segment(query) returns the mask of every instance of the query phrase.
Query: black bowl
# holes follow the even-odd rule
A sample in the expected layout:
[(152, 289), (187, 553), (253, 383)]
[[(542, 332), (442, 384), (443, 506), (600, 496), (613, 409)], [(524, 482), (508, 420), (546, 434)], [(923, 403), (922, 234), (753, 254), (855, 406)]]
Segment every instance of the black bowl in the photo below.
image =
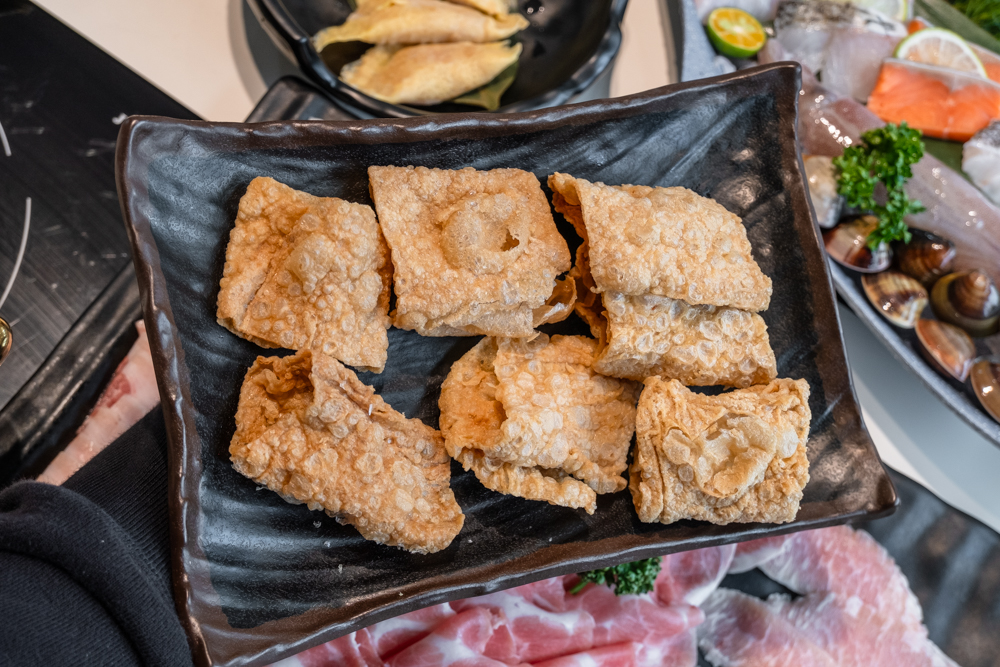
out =
[[(618, 51), (621, 41), (620, 23), (628, 0), (519, 0), (518, 8), (531, 24), (514, 38), (523, 45), (517, 77), (503, 96), (500, 112), (529, 111), (562, 104), (588, 87), (607, 67)], [(320, 55), (313, 46), (311, 36), (327, 26), (342, 24), (352, 10), (346, 0), (247, 0), (261, 24), (282, 51), (299, 65), (302, 71), (325, 92), (358, 117), (406, 117), (448, 112), (474, 112), (475, 107), (449, 103), (426, 107), (403, 106), (380, 101), (343, 83), (337, 75), (342, 65), (359, 57), (368, 46), (356, 43), (328, 46)]]

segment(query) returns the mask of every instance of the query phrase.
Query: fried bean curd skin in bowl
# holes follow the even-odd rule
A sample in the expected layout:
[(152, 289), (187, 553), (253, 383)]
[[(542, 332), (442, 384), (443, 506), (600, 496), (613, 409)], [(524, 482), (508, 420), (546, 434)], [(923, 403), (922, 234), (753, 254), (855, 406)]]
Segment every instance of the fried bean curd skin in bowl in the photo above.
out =
[(428, 44), (409, 46), (376, 46), (366, 51), (360, 59), (344, 66), (339, 75), (341, 80), (359, 90), (378, 99), (395, 104), (434, 105), (453, 99), (469, 91), (485, 85), (518, 60), (522, 48), (520, 44), (509, 45), (504, 42), (484, 43), (461, 42), (444, 44)]
[(644, 522), (670, 523), (682, 519), (696, 519), (721, 525), (736, 522), (786, 523), (795, 519), (809, 474), (806, 450), (811, 414), (808, 404), (810, 389), (804, 380), (779, 379), (760, 385), (712, 396), (693, 393), (678, 382), (654, 377), (647, 379), (639, 401), (636, 424), (637, 445), (630, 473), (630, 488), (639, 517)]
[(371, 207), (332, 198), (316, 197), (293, 189), (265, 176), (253, 179), (241, 199), (235, 225), (231, 231), (217, 305), (218, 322), (237, 335), (265, 347), (280, 347), (296, 350), (309, 348), (360, 369), (382, 372), (387, 358), (391, 269), (388, 249)]
[(639, 387), (636, 383), (601, 376), (592, 369), (595, 341), (581, 336), (547, 336), (543, 334), (530, 341), (486, 338), (455, 363), (443, 384), (439, 403), (441, 410), (440, 424), (449, 454), (477, 476), (486, 487), (502, 493), (595, 512), (597, 494), (618, 492), (627, 484), (622, 475), (627, 466), (627, 455), (634, 430), (635, 404)]
[(528, 26), (528, 22), (521, 14), (488, 15), (474, 8), (442, 0), (362, 0), (343, 24), (322, 29), (312, 39), (318, 53), (328, 44), (356, 41), (384, 45), (405, 45), (452, 42), (492, 42), (508, 38)]
[(465, 519), (450, 487), (450, 461), (439, 432), (416, 419), (409, 419), (392, 409), (351, 371), (331, 357), (304, 350), (290, 357), (259, 357), (246, 374), (236, 415), (237, 428), (229, 448), (234, 469), (294, 504), (306, 503), (311, 510), (322, 510), (342, 523), (351, 524), (368, 540), (418, 553), (433, 553), (447, 547), (462, 528)]
[(429, 336), (489, 335), (507, 337), (531, 337), (535, 327), (551, 316), (551, 301), (568, 299), (568, 290), (556, 290), (558, 276), (571, 267), (568, 246), (556, 228), (548, 202), (535, 175), (518, 169), (474, 170), (446, 170), (417, 167), (369, 167), (370, 188), (381, 227), (392, 253), (396, 302), (393, 325)]
[[(777, 366), (762, 317), (728, 304), (738, 303), (758, 309), (768, 305), (772, 286), (753, 259), (740, 219), (712, 201), (682, 188), (652, 188), (644, 186), (603, 186), (557, 173), (549, 177), (554, 206), (574, 227), (583, 240), (570, 275), (575, 279), (578, 300), (575, 308), (600, 343), (595, 369), (605, 375), (641, 380), (653, 375), (675, 378), (689, 386), (717, 385), (743, 387), (775, 379)], [(756, 293), (733, 299), (725, 290), (729, 274), (739, 285), (741, 280), (756, 285)], [(709, 295), (709, 304), (691, 295)], [(705, 270), (705, 262), (717, 270)]]
[(453, 3), (475, 8), (482, 12), (498, 18), (504, 17), (514, 9), (516, 3), (512, 0), (447, 0)]

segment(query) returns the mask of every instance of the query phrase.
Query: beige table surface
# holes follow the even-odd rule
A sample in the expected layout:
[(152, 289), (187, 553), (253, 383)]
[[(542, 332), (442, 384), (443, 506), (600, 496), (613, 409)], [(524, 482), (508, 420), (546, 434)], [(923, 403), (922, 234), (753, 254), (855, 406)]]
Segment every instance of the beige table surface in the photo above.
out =
[[(43, 7), (205, 119), (236, 122), (244, 119), (272, 82), (297, 70), (275, 49), (242, 0), (34, 0)], [(973, 431), (924, 387), (914, 374), (897, 362), (849, 310), (842, 307), (841, 316), (852, 371), (868, 428), (885, 463), (926, 485), (946, 501), (1000, 530), (1000, 450)], [(586, 96), (623, 95), (671, 83), (674, 71), (667, 54), (671, 51), (659, 0), (630, 0), (623, 27), (624, 43), (612, 74)]]

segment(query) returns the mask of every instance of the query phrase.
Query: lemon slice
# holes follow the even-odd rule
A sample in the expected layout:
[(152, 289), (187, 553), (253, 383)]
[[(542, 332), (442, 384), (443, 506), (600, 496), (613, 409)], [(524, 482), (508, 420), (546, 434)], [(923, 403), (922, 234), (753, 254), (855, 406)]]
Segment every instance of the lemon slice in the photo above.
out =
[(749, 58), (756, 54), (763, 46), (767, 39), (766, 34), (758, 20), (745, 11), (736, 8), (726, 7), (714, 9), (706, 19), (706, 28), (709, 38), (719, 53), (723, 55), (735, 58)]
[(916, 32), (906, 38), (897, 46), (894, 57), (937, 66), (981, 76), (987, 79), (987, 73), (980, 58), (960, 36), (948, 30), (940, 28), (927, 28)]

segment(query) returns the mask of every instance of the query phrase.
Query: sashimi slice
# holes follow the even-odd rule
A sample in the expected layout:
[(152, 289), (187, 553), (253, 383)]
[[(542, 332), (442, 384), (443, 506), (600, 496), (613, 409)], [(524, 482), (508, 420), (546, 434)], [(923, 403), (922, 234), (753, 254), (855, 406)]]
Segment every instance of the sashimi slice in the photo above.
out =
[(746, 572), (758, 567), (762, 563), (774, 557), (782, 551), (788, 536), (779, 536), (759, 539), (738, 544), (735, 554), (729, 569), (729, 573), (739, 573)]
[(927, 635), (921, 621), (922, 613), (918, 600), (909, 589), (907, 580), (889, 554), (868, 533), (845, 526), (837, 526), (828, 528), (800, 532), (789, 536), (780, 551), (773, 557), (761, 563), (759, 567), (766, 575), (799, 594), (833, 592), (845, 598), (856, 597), (863, 603), (871, 606), (876, 614), (884, 618), (897, 619), (911, 629)]
[(707, 660), (718, 667), (838, 667), (827, 652), (806, 638), (759, 599), (728, 589), (720, 588), (713, 593), (703, 605), (707, 620), (698, 628), (698, 640)]
[(271, 667), (293, 667), (292, 660), (298, 660), (297, 667), (384, 667), (384, 663), (374, 650), (368, 630), (365, 629), (312, 648), (298, 654), (294, 657), (276, 664)]
[(445, 620), (427, 636), (398, 653), (387, 661), (388, 667), (508, 667), (503, 663), (483, 656), (482, 653), (493, 634), (494, 629), (502, 622), (502, 618), (485, 607), (472, 607)]
[(533, 667), (644, 667), (639, 661), (639, 655), (642, 649), (640, 644), (633, 642), (623, 643), (595, 648), (533, 664)]
[(879, 616), (873, 607), (866, 604), (856, 597), (844, 598), (832, 593), (825, 594), (815, 593), (793, 601), (786, 596), (775, 595), (768, 599), (767, 604), (778, 615), (793, 626), (806, 638), (826, 651), (842, 667), (866, 667), (870, 665), (905, 665), (909, 667), (958, 667), (955, 663), (945, 656), (925, 635), (892, 618)]
[(882, 66), (875, 87), (868, 100), (868, 108), (884, 121), (898, 124), (904, 121), (932, 137), (966, 141), (993, 120), (1000, 118), (1000, 85), (982, 78), (936, 67), (892, 59), (887, 59)]
[(660, 602), (666, 605), (683, 603), (698, 606), (715, 590), (729, 569), (736, 550), (736, 545), (725, 545), (667, 555), (663, 559), (660, 572), (655, 583), (655, 593)]
[(534, 662), (587, 649), (593, 646), (594, 620), (589, 613), (579, 609), (557, 613), (545, 610), (513, 592), (505, 591), (451, 603), (458, 613), (471, 608), (484, 607), (498, 613), (502, 618), (482, 651), (485, 657), (512, 664), (520, 662)]
[(590, 584), (579, 593), (567, 597), (567, 609), (580, 609), (589, 613), (594, 619), (593, 646), (602, 646), (631, 641), (645, 643), (675, 636), (701, 623), (704, 617), (700, 609), (684, 603), (667, 606), (658, 603), (651, 594), (618, 596), (607, 586)]
[(445, 620), (456, 615), (451, 606), (445, 603), (425, 608), (374, 624), (367, 629), (373, 646), (378, 656), (384, 659), (414, 643), (428, 634), (438, 625)]
[(141, 319), (135, 325), (139, 335), (126, 357), (120, 364), (89, 415), (85, 419), (74, 439), (55, 458), (36, 480), (55, 485), (62, 484), (96, 455), (158, 405), (160, 399), (153, 368), (151, 354), (144, 323)]

